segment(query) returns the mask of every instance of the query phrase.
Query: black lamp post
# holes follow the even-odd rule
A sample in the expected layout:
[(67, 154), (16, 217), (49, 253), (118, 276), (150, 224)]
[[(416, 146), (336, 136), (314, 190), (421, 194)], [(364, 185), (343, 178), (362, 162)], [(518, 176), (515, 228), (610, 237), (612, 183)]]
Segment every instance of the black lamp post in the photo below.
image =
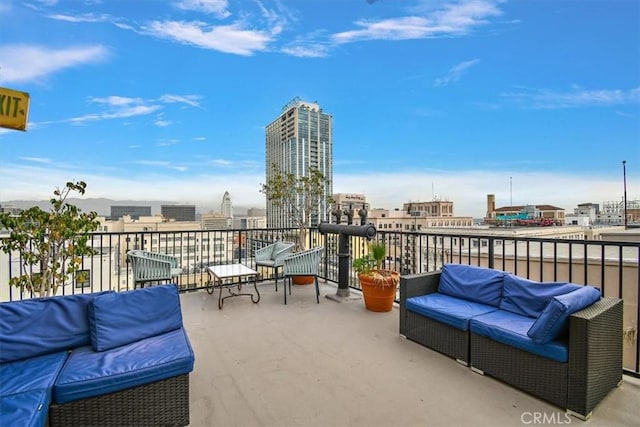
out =
[(623, 209), (624, 221), (624, 225), (625, 231), (627, 228), (627, 200), (626, 179), (626, 160), (622, 160), (623, 170), (623, 182), (624, 186), (623, 201), (624, 204)]

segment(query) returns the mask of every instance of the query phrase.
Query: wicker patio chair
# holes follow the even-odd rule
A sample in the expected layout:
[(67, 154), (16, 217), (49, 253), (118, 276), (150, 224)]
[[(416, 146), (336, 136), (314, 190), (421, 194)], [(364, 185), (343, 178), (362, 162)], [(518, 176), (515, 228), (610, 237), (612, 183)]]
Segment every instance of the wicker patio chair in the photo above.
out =
[(292, 277), (297, 276), (314, 276), (317, 302), (319, 304), (319, 286), (318, 282), (319, 268), (323, 247), (314, 247), (314, 248), (293, 254), (286, 258), (283, 265), (283, 273), (285, 280), (284, 303), (287, 303), (286, 287), (287, 279), (289, 282), (289, 294), (291, 294), (291, 287)]
[(284, 259), (291, 255), (294, 247), (294, 243), (282, 241), (278, 241), (263, 247), (255, 250), (255, 258), (256, 266), (266, 267), (274, 269), (275, 287), (276, 293), (278, 289), (278, 269), (283, 266)]
[(132, 250), (127, 252), (127, 260), (131, 263), (134, 281), (134, 287), (142, 287), (149, 282), (154, 282), (169, 281), (183, 273), (180, 267), (179, 269), (177, 257), (170, 255), (140, 250)]

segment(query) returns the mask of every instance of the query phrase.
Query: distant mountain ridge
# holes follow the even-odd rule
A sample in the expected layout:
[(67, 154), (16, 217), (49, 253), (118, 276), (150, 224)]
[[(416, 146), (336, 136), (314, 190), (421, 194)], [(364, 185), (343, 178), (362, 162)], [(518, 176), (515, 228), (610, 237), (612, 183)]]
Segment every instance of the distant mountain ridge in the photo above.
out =
[[(89, 212), (94, 211), (100, 216), (109, 217), (111, 213), (111, 206), (150, 206), (152, 215), (161, 214), (161, 205), (169, 205), (180, 204), (169, 201), (151, 201), (129, 200), (115, 200), (104, 198), (68, 198), (68, 202), (75, 205), (84, 212)], [(50, 210), (51, 205), (49, 200), (13, 200), (9, 201), (1, 201), (0, 205), (5, 206), (12, 206), (17, 208), (26, 209), (37, 206), (46, 211)], [(211, 211), (217, 212), (220, 210), (220, 206), (215, 207), (211, 205), (200, 205), (196, 204), (196, 214), (207, 213)], [(234, 215), (246, 215), (247, 211), (247, 207), (237, 207), (233, 206)]]

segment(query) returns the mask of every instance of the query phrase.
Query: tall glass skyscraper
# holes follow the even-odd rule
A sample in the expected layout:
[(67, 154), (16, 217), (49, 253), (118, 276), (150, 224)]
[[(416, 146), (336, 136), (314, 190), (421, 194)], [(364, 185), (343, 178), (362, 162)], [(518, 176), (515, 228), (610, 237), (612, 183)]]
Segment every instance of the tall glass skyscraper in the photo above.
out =
[[(266, 127), (266, 183), (271, 178), (273, 164), (283, 173), (292, 173), (297, 177), (308, 176), (310, 168), (316, 168), (330, 181), (325, 190), (325, 194), (317, 211), (312, 214), (311, 225), (315, 226), (322, 221), (327, 221), (329, 215), (326, 197), (332, 195), (333, 170), (332, 159), (332, 116), (323, 112), (320, 106), (314, 102), (307, 102), (296, 97), (283, 107), (282, 114)], [(287, 214), (279, 208), (275, 207), (271, 202), (267, 201), (267, 227), (293, 227)]]

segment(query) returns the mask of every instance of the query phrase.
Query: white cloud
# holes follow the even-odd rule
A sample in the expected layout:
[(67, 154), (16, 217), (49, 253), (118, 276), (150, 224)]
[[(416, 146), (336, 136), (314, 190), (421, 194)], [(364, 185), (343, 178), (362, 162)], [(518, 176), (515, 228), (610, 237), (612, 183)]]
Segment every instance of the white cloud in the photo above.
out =
[(574, 87), (574, 90), (569, 92), (558, 92), (546, 89), (538, 89), (518, 88), (518, 91), (502, 93), (501, 95), (505, 98), (515, 101), (525, 107), (537, 109), (553, 109), (570, 108), (594, 106), (607, 106), (631, 104), (636, 104), (640, 103), (640, 87), (633, 88), (629, 90), (611, 89), (591, 90), (578, 87)]
[(420, 15), (408, 16), (379, 20), (362, 20), (354, 22), (358, 29), (346, 31), (334, 34), (331, 38), (337, 43), (347, 43), (365, 40), (373, 40), (377, 39), (394, 40), (420, 39), (424, 38), (467, 34), (476, 27), (486, 23), (488, 18), (501, 15), (502, 13), (493, 1), (471, 0), (447, 4), (439, 9), (430, 9)]
[(75, 23), (88, 23), (107, 22), (113, 19), (108, 15), (98, 15), (91, 13), (87, 13), (85, 14), (76, 15), (54, 14), (46, 16), (51, 19), (68, 22)]
[(232, 14), (228, 11), (228, 0), (181, 0), (175, 3), (175, 7), (179, 9), (202, 12), (215, 15), (220, 18), (226, 18)]
[(463, 72), (475, 65), (481, 61), (478, 59), (473, 59), (473, 60), (462, 62), (456, 65), (450, 69), (445, 76), (436, 79), (433, 86), (445, 86), (457, 82), (460, 78)]
[(108, 55), (107, 49), (100, 45), (80, 47), (73, 47), (62, 49), (53, 49), (48, 46), (26, 45), (12, 45), (0, 46), (0, 66), (2, 70), (2, 80), (6, 83), (38, 81), (64, 69), (86, 64), (99, 62), (105, 60)]
[(42, 163), (47, 163), (45, 164), (51, 163), (51, 159), (47, 158), (37, 157), (20, 157), (20, 159), (31, 162)]
[[(137, 97), (136, 98), (119, 96), (95, 97), (89, 97), (87, 102), (107, 108), (105, 111), (97, 112), (55, 121), (43, 122), (38, 124), (71, 123), (76, 125), (80, 125), (93, 121), (119, 119), (148, 115), (163, 109), (163, 105), (158, 104), (159, 101), (166, 104), (177, 103), (181, 103), (190, 106), (199, 107), (198, 101), (201, 97), (194, 95), (163, 95), (157, 100), (147, 100)], [(164, 127), (169, 126), (173, 121), (163, 119), (161, 115), (154, 122), (155, 126)]]
[(143, 31), (154, 36), (168, 39), (206, 49), (216, 50), (221, 52), (249, 56), (255, 52), (264, 50), (269, 42), (273, 39), (269, 32), (256, 30), (246, 29), (242, 23), (235, 23), (230, 25), (212, 26), (202, 22), (164, 21), (153, 21)]
[(158, 127), (167, 127), (173, 124), (173, 122), (171, 121), (164, 120), (160, 119), (157, 119), (154, 121), (154, 125)]
[(313, 43), (305, 46), (300, 45), (284, 47), (280, 51), (291, 56), (300, 57), (319, 58), (328, 56), (328, 49), (326, 45), (315, 43), (314, 45)]
[(167, 103), (182, 103), (194, 107), (200, 107), (199, 101), (201, 97), (197, 95), (175, 95), (167, 94), (160, 97), (160, 101)]

